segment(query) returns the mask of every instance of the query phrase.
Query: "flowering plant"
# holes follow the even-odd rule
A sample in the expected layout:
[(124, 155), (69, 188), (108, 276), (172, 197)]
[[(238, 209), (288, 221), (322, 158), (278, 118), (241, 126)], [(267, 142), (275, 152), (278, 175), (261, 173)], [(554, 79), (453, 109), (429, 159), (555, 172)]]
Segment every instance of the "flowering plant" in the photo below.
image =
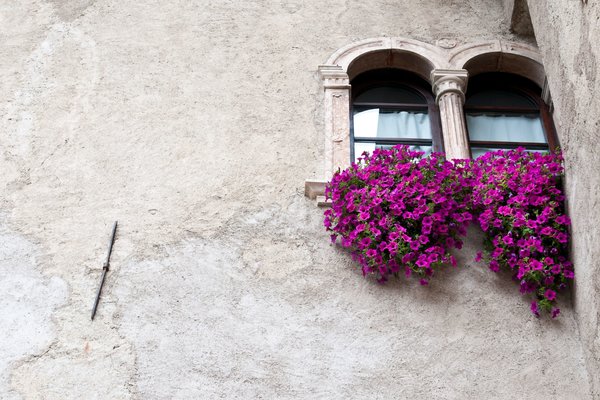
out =
[(487, 251), (485, 257), (491, 270), (497, 271), (501, 268), (507, 268), (513, 271), (515, 279), (520, 283), (521, 293), (535, 293), (536, 298), (531, 305), (531, 311), (538, 316), (540, 309), (551, 313), (554, 318), (560, 311), (555, 306), (556, 291), (564, 288), (568, 279), (572, 279), (574, 275), (571, 263), (566, 259), (568, 236), (567, 228), (570, 222), (563, 209), (564, 196), (559, 187), (560, 177), (563, 171), (560, 154), (550, 154), (530, 153), (521, 148), (513, 151), (498, 151), (485, 154), (473, 162), (470, 168), (473, 180), (472, 208), (479, 216), (478, 221), (485, 234)]
[(402, 267), (406, 274), (416, 273), (424, 286), (433, 275), (435, 268), (445, 263), (457, 264), (454, 258), (449, 252), (449, 248), (459, 248), (463, 245), (460, 236), (466, 234), (466, 227), (473, 217), (467, 210), (469, 189), (463, 182), (463, 164), (446, 162), (442, 154), (435, 154), (423, 159), (423, 153), (412, 151), (406, 146), (397, 146), (390, 150), (375, 150), (371, 156), (367, 155), (361, 159), (362, 163), (352, 165), (349, 169), (335, 174), (326, 191), (326, 196), (332, 200), (332, 208), (325, 212), (325, 226), (332, 234), (332, 242), (340, 237), (342, 246), (353, 249), (353, 257), (361, 264), (363, 275), (375, 274), (380, 282), (386, 281), (390, 274), (397, 274)]
[(404, 268), (405, 275), (418, 274), (421, 284), (426, 285), (437, 267), (448, 263), (457, 265), (449, 249), (463, 247), (460, 237), (466, 235), (466, 228), (475, 215), (486, 237), (486, 253), (479, 252), (477, 259), (485, 258), (491, 270), (510, 269), (519, 282), (522, 293), (534, 293), (536, 298), (531, 305), (532, 312), (538, 316), (540, 310), (549, 311), (555, 318), (560, 311), (555, 305), (557, 291), (564, 288), (568, 279), (573, 279), (572, 265), (566, 258), (569, 219), (562, 208), (564, 197), (559, 187), (563, 158), (558, 154), (529, 153), (522, 149), (488, 153), (474, 161), (466, 160), (446, 161), (443, 154), (435, 153), (425, 159), (422, 152), (411, 151), (408, 146), (400, 145), (388, 150), (375, 150), (372, 155), (366, 154), (348, 169), (336, 173), (326, 188), (326, 196), (331, 200), (332, 208), (325, 211), (325, 225), (335, 243), (340, 238), (341, 246), (352, 249), (353, 258), (361, 265), (363, 275), (374, 274), (381, 283)]

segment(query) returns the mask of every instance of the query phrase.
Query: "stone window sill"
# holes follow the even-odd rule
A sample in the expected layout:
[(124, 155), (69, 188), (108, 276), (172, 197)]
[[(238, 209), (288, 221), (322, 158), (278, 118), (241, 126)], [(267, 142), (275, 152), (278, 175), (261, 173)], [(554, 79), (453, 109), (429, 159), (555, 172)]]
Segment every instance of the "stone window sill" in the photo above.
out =
[(318, 207), (331, 207), (331, 201), (325, 199), (325, 186), (327, 182), (323, 180), (305, 180), (305, 196), (315, 201)]

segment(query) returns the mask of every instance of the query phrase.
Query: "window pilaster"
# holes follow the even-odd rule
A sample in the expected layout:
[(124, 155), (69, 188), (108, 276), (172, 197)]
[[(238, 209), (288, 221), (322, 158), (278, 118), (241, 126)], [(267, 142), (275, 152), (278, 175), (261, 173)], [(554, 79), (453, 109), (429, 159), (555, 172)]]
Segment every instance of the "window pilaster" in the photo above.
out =
[(319, 71), (323, 80), (325, 118), (326, 123), (325, 130), (325, 153), (331, 156), (326, 157), (326, 162), (325, 169), (328, 175), (325, 179), (330, 179), (334, 172), (339, 169), (343, 170), (350, 166), (350, 153), (351, 149), (350, 138), (350, 112), (349, 108), (350, 100), (350, 84), (348, 74), (339, 66), (320, 66)]
[(466, 159), (470, 158), (469, 142), (463, 108), (465, 100), (465, 95), (468, 79), (468, 73), (465, 69), (455, 70), (450, 70), (436, 69), (431, 72), (431, 79), (433, 92), (436, 97), (436, 101), (439, 107), (445, 152), (448, 159)]

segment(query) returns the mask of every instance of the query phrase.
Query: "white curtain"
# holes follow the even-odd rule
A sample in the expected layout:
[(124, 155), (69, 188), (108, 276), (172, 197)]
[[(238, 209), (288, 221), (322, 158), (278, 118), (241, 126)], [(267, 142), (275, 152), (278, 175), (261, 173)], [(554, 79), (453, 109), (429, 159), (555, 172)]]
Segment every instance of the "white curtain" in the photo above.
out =
[[(423, 112), (395, 111), (388, 111), (381, 113), (379, 109), (372, 109), (360, 112), (354, 115), (354, 136), (364, 138), (393, 138), (432, 139), (429, 115)], [(372, 153), (375, 148), (389, 148), (393, 145), (377, 145), (373, 142), (356, 142), (354, 151), (355, 155), (355, 161), (364, 151)], [(432, 151), (432, 146), (411, 146), (412, 150), (422, 151), (428, 154)]]
[(511, 115), (493, 115), (471, 114), (466, 116), (466, 118), (469, 134), (471, 140), (493, 141), (520, 142), (525, 142), (546, 143), (546, 141), (539, 116)]
[(381, 113), (379, 109), (372, 109), (360, 112), (354, 115), (354, 133), (355, 137), (391, 138), (406, 138), (431, 139), (431, 131), (429, 117), (427, 113), (421, 112), (397, 111), (388, 111)]

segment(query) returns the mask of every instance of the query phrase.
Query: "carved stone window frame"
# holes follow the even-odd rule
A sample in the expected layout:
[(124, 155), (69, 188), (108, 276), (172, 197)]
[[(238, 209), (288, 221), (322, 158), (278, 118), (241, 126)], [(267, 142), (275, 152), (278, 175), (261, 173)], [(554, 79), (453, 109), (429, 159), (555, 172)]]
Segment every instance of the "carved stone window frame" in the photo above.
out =
[(528, 44), (497, 40), (468, 43), (458, 46), (454, 39), (442, 39), (435, 45), (412, 39), (379, 37), (360, 41), (348, 45), (334, 52), (324, 64), (318, 67), (324, 98), (323, 106), (324, 122), (323, 142), (325, 158), (320, 176), (305, 181), (305, 194), (319, 205), (326, 204), (324, 196), (325, 185), (337, 170), (347, 168), (350, 164), (350, 81), (360, 73), (379, 68), (397, 68), (414, 73), (430, 83), (440, 109), (444, 147), (448, 158), (469, 158), (470, 153), (463, 106), (469, 77), (484, 72), (507, 72), (527, 78), (542, 88), (547, 88), (541, 56), (537, 48)]

